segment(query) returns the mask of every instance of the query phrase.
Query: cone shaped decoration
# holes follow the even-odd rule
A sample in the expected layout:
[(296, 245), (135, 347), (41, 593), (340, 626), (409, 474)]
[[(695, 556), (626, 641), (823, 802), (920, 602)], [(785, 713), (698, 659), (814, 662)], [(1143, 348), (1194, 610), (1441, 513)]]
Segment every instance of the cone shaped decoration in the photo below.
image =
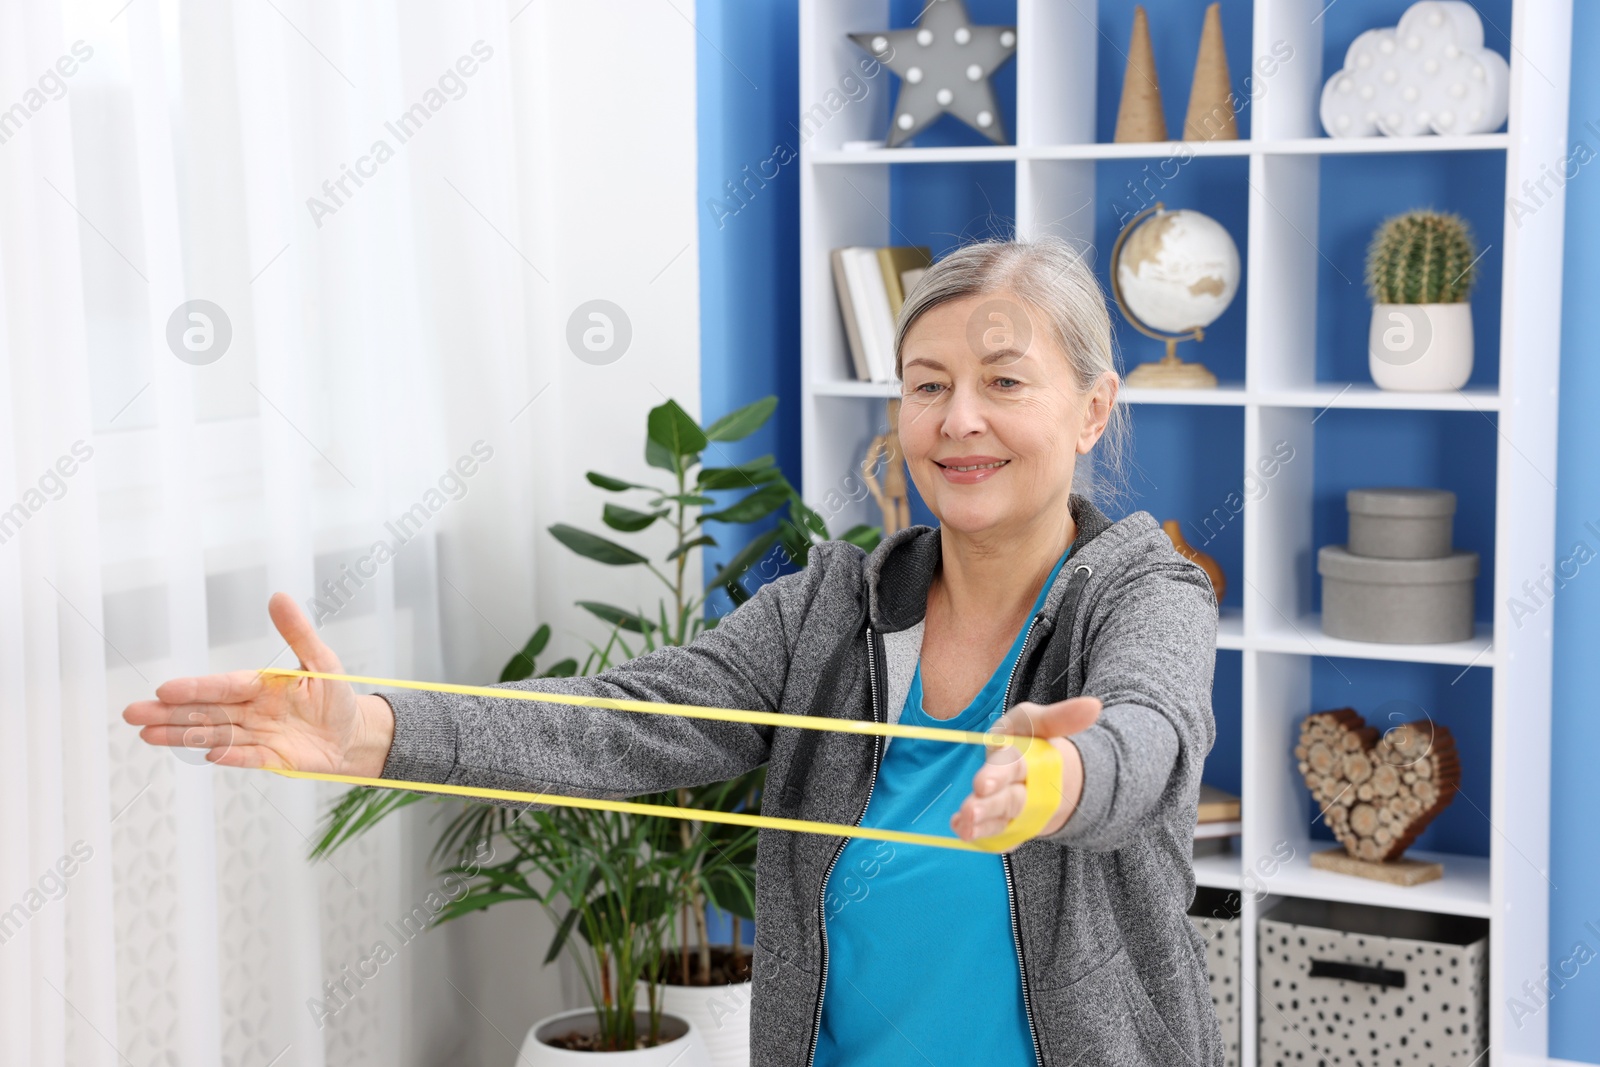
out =
[(1143, 142), (1168, 140), (1146, 14), (1142, 5), (1136, 5), (1122, 93), (1114, 136), (1114, 142)]
[(1219, 3), (1213, 2), (1206, 8), (1201, 38), (1184, 127), (1184, 140), (1237, 140), (1239, 135), (1231, 99), (1230, 79), (1224, 46)]

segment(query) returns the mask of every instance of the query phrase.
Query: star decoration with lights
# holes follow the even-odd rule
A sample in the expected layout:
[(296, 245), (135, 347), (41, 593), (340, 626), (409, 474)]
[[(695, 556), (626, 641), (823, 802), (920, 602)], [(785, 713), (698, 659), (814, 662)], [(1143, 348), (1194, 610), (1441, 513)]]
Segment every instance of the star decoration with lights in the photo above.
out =
[(1017, 42), (1015, 26), (973, 26), (963, 0), (931, 0), (913, 29), (850, 34), (850, 38), (901, 77), (901, 85), (892, 111), (887, 147), (897, 147), (947, 112), (999, 144), (1009, 143), (989, 79), (993, 72), (1015, 54)]

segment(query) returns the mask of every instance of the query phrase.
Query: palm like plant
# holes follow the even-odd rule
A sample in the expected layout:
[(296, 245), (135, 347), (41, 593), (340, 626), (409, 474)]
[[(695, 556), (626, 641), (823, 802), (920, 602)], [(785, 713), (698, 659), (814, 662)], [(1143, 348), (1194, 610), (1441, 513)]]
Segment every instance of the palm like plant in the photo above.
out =
[[(432, 861), (467, 882), (467, 892), (439, 912), (438, 923), (510, 900), (537, 900), (557, 925), (545, 962), (553, 961), (577, 931), (588, 950), (576, 956), (599, 1020), (604, 1048), (635, 1048), (635, 988), (641, 979), (649, 985), (649, 1042), (658, 1037), (660, 983), (666, 980), (673, 920), (679, 919), (678, 974), (683, 984), (710, 984), (711, 955), (705, 920), (708, 902), (733, 916), (733, 953), (739, 952), (739, 921), (753, 919), (756, 830), (720, 824), (563, 807), (517, 811), (486, 803), (461, 804), (436, 841)], [(664, 521), (674, 530), (674, 544), (659, 566), (648, 557), (605, 536), (560, 523), (549, 528), (552, 536), (581, 556), (609, 566), (645, 566), (665, 589), (654, 613), (586, 600), (577, 604), (611, 627), (605, 645), (593, 644), (583, 663), (567, 657), (540, 673), (536, 662), (550, 641), (550, 627), (542, 624), (507, 664), (499, 681), (594, 674), (658, 647), (688, 644), (718, 620), (703, 617), (707, 598), (721, 588), (737, 606), (751, 595), (744, 583), (776, 545), (789, 564), (803, 568), (812, 546), (830, 538), (824, 518), (805, 504), (768, 454), (736, 465), (706, 467), (700, 459), (718, 443), (742, 440), (767, 423), (778, 402), (769, 396), (702, 427), (670, 399), (648, 413), (646, 463), (673, 476), (667, 490), (590, 471), (588, 482), (613, 494), (649, 492), (646, 511), (607, 501), (600, 518), (613, 531), (636, 534)], [(331, 809), (313, 857), (327, 855), (395, 810), (434, 796), (362, 787), (346, 792)], [(759, 799), (765, 767), (734, 780), (638, 797), (643, 802), (718, 811), (753, 810)], [(756, 535), (697, 590), (690, 587), (687, 564), (693, 549), (719, 546), (707, 523), (746, 525), (786, 510), (778, 525)], [(882, 536), (878, 528), (859, 524), (839, 537), (870, 550)], [(510, 847), (508, 860), (484, 867), (473, 858), (493, 853), (498, 842)], [(711, 493), (742, 490), (745, 494), (722, 507)], [(531, 877), (539, 876), (549, 888), (538, 890)]]

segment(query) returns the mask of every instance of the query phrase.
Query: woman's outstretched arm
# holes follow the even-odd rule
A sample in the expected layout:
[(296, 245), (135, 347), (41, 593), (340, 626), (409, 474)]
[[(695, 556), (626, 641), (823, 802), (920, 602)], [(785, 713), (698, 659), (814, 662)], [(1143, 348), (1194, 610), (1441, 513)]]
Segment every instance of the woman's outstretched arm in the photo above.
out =
[[(123, 714), (150, 744), (207, 748), (207, 759), (222, 766), (273, 767), (616, 799), (732, 778), (765, 762), (770, 752), (772, 727), (560, 704), (409, 691), (359, 697), (346, 683), (239, 672), (173, 680), (158, 687), (155, 699), (130, 704)], [(778, 712), (800, 621), (812, 607), (835, 549), (858, 554), (852, 545), (817, 545), (806, 569), (771, 582), (689, 645), (658, 649), (592, 677), (530, 679), (504, 688)], [(305, 669), (341, 674), (341, 663), (290, 597), (278, 593), (268, 606), (274, 622)]]

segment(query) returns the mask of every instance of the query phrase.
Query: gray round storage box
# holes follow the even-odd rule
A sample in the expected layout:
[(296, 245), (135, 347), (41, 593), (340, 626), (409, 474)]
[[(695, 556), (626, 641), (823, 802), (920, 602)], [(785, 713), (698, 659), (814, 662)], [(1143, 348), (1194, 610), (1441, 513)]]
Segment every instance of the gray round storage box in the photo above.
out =
[(1349, 490), (1346, 495), (1349, 527), (1348, 551), (1354, 555), (1395, 559), (1421, 559), (1448, 556), (1452, 550), (1452, 525), (1457, 496), (1449, 490), (1433, 488), (1384, 487)]
[(1322, 629), (1328, 636), (1354, 640), (1391, 643), (1441, 643), (1467, 640), (1473, 636), (1474, 583), (1479, 571), (1479, 553), (1463, 550), (1433, 559), (1384, 559), (1351, 554), (1344, 545), (1325, 545), (1318, 550), (1318, 571), (1322, 578)]

